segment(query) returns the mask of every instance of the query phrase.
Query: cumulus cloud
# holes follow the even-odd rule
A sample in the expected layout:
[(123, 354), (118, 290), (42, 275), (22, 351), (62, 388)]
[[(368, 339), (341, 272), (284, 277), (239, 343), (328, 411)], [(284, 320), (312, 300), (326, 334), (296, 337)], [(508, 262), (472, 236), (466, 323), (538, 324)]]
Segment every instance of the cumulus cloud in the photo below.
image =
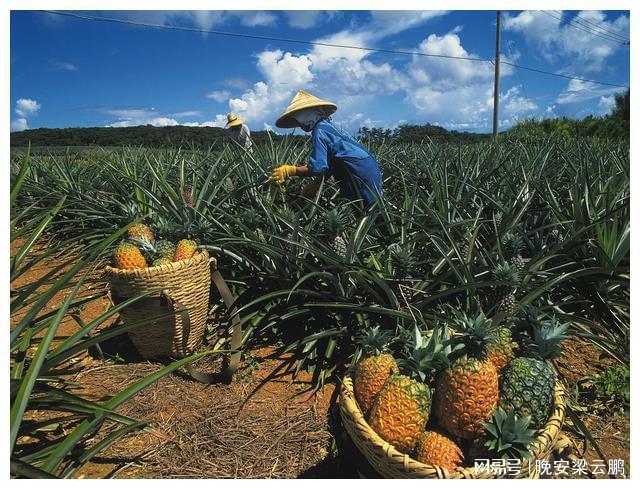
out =
[(19, 118), (11, 121), (11, 123), (10, 128), (11, 132), (24, 131), (22, 130), (28, 129), (28, 124), (26, 119), (24, 118)]
[(18, 99), (16, 102), (15, 112), (20, 116), (25, 117), (35, 115), (40, 110), (41, 106), (37, 101), (30, 99)]
[(180, 122), (179, 119), (201, 116), (199, 111), (184, 111), (166, 114), (160, 113), (153, 107), (145, 108), (134, 107), (132, 108), (113, 108), (99, 109), (99, 111), (105, 114), (116, 118), (116, 120), (106, 124), (106, 127), (129, 127), (143, 125), (150, 125), (158, 127), (183, 125), (198, 126), (217, 126), (217, 121), (201, 122)]
[(222, 103), (226, 101), (230, 98), (231, 94), (232, 93), (227, 90), (218, 90), (210, 92), (206, 96), (206, 98), (212, 99), (216, 101), (217, 102)]
[(557, 96), (556, 103), (560, 104), (564, 104), (580, 102), (609, 95), (621, 91), (618, 88), (599, 85), (591, 82), (574, 79), (569, 81), (566, 89)]
[(12, 132), (25, 130), (29, 127), (27, 117), (31, 118), (32, 116), (36, 116), (41, 107), (41, 106), (36, 100), (21, 98), (16, 101), (15, 112), (19, 117), (11, 121), (10, 129)]
[[(567, 59), (570, 63), (569, 72), (575, 67), (585, 72), (601, 72), (607, 67), (606, 60), (621, 49), (626, 49), (619, 43), (607, 41), (588, 32), (576, 28), (571, 24), (567, 23), (565, 14), (561, 22), (559, 14), (549, 15), (542, 11), (525, 11), (515, 15), (505, 15), (504, 30), (509, 31), (521, 32), (528, 43), (539, 49), (540, 53), (550, 62), (556, 61), (560, 59)], [(614, 19), (607, 20), (605, 13), (598, 11), (582, 11), (577, 14), (576, 18), (599, 26), (607, 30), (628, 38), (630, 25), (628, 16), (622, 14)]]
[(598, 114), (603, 115), (609, 114), (616, 105), (615, 98), (612, 94), (609, 96), (601, 96), (597, 106), (597, 110)]

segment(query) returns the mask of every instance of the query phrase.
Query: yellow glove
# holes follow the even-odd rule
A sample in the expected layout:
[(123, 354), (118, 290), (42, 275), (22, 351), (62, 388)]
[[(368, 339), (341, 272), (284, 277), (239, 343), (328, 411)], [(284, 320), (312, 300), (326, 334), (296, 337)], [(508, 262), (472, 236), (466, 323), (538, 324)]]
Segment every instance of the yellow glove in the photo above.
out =
[(274, 182), (279, 184), (283, 184), (287, 178), (296, 174), (296, 166), (292, 165), (281, 165), (273, 170), (272, 174), (269, 178), (269, 182)]

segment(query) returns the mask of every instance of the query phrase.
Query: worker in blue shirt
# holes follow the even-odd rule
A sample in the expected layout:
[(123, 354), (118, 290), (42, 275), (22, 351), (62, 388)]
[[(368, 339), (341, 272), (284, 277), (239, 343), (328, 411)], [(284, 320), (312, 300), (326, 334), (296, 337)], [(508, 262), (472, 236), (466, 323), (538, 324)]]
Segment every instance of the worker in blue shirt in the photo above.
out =
[(291, 176), (314, 176), (319, 177), (305, 189), (304, 194), (312, 193), (318, 188), (324, 177), (333, 175), (339, 185), (341, 196), (351, 200), (360, 200), (369, 207), (382, 192), (382, 177), (377, 161), (367, 150), (352, 137), (333, 123), (329, 117), (338, 108), (335, 104), (318, 98), (300, 89), (282, 115), (276, 120), (276, 126), (282, 128), (300, 127), (307, 132), (312, 132), (312, 151), (308, 164), (303, 166), (282, 165), (274, 169), (269, 181), (282, 184)]

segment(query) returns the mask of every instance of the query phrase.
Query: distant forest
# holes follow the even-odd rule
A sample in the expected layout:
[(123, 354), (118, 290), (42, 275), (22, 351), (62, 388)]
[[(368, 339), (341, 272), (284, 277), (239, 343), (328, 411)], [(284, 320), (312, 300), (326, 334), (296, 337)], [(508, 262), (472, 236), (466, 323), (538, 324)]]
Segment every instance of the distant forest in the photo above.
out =
[[(147, 125), (141, 126), (117, 128), (97, 127), (91, 128), (33, 129), (11, 133), (11, 147), (25, 147), (30, 143), (32, 147), (128, 146), (161, 147), (189, 146), (197, 148), (212, 148), (221, 147), (229, 141), (223, 128), (177, 126), (157, 127)], [(583, 119), (560, 118), (548, 119), (529, 119), (523, 121), (501, 134), (516, 137), (528, 137), (556, 135), (562, 137), (589, 137), (630, 139), (630, 96), (628, 91), (615, 97), (616, 104), (609, 115), (601, 117), (589, 116)], [(395, 129), (361, 128), (357, 135), (359, 139), (369, 142), (375, 142), (383, 140), (399, 142), (415, 142), (429, 139), (439, 141), (471, 142), (483, 140), (491, 135), (486, 134), (452, 131), (433, 125), (402, 125)], [(270, 139), (277, 140), (284, 137), (267, 131), (252, 132), (252, 138), (257, 145)], [(298, 134), (290, 137), (305, 139), (309, 136), (296, 130)]]

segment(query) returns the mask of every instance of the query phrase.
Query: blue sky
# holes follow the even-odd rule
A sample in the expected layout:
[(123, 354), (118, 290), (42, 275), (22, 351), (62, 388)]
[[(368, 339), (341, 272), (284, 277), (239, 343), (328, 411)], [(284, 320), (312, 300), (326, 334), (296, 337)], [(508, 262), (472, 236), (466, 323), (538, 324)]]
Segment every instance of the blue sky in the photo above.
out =
[[(299, 88), (339, 104), (333, 119), (354, 133), (360, 126), (395, 127), (401, 124), (435, 123), (451, 129), (490, 132), (493, 95), (493, 67), (490, 63), (379, 53), (98, 22), (91, 22), (30, 11), (11, 12), (11, 128), (125, 126), (142, 124), (224, 126), (226, 112), (233, 111), (243, 115), (252, 130), (269, 129)], [(378, 48), (468, 57), (494, 58), (495, 11), (370, 12), (282, 11), (103, 11), (90, 14), (164, 25), (175, 25)], [(629, 83), (629, 47), (597, 36), (575, 26), (596, 26), (629, 38), (629, 12), (614, 11), (565, 11), (560, 20), (554, 11), (515, 11), (503, 13), (502, 59), (543, 70), (624, 85)], [(503, 129), (526, 117), (538, 117), (602, 115), (610, 111), (617, 88), (538, 74), (502, 65), (500, 123)]]

